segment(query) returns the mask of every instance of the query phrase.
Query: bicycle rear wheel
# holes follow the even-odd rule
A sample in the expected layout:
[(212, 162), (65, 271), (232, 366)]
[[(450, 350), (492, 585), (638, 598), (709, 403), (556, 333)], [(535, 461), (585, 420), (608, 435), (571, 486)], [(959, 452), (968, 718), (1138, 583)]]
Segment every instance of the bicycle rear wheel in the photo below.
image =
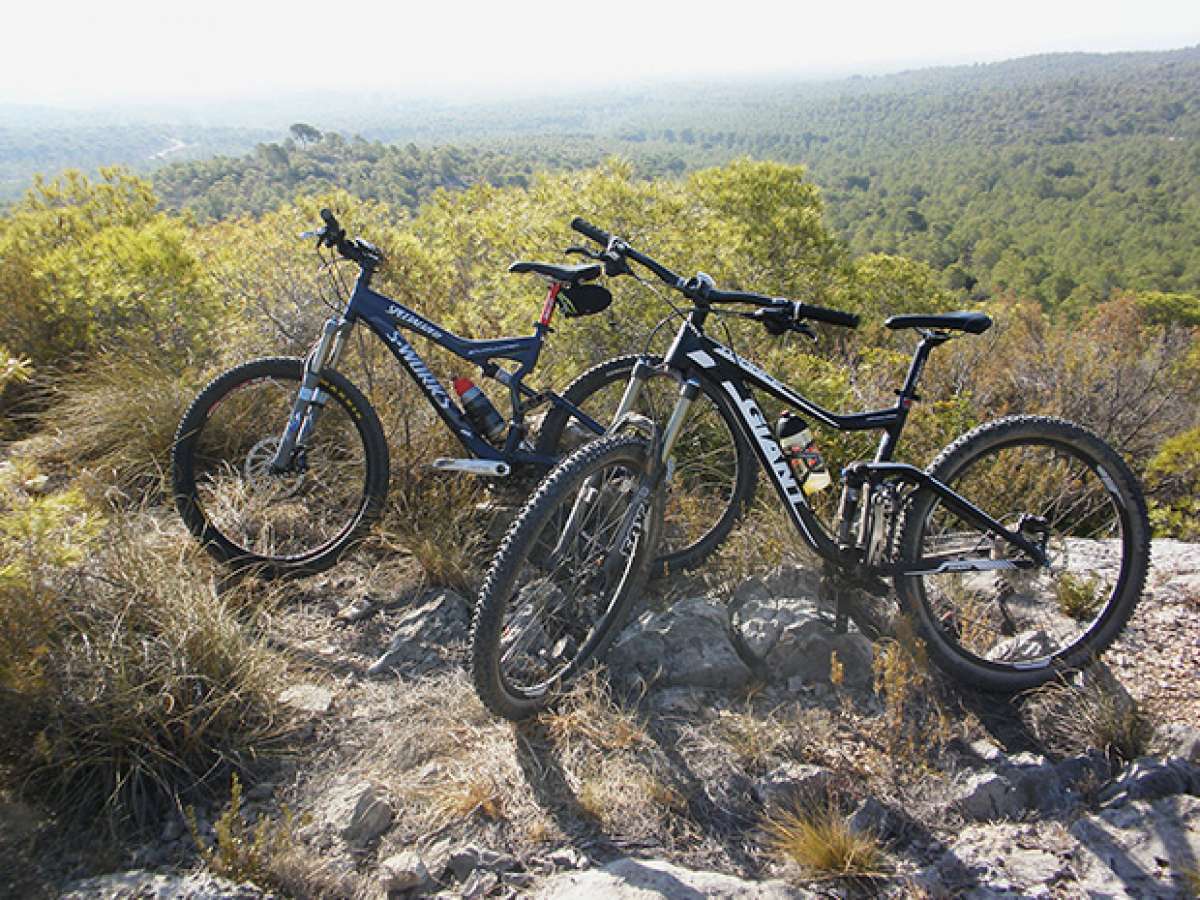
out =
[(537, 713), (595, 660), (602, 658), (645, 582), (655, 542), (661, 491), (649, 491), (650, 444), (638, 436), (614, 435), (590, 443), (564, 459), (538, 488), (509, 530), (483, 581), (471, 637), (472, 678), (481, 700), (495, 714), (515, 721)]
[(378, 418), (362, 394), (338, 372), (323, 372), (319, 387), (326, 397), (312, 434), (286, 471), (275, 473), (269, 468), (303, 379), (305, 362), (296, 358), (266, 358), (245, 363), (215, 378), (196, 398), (180, 423), (173, 450), (173, 478), (177, 509), (190, 530), (214, 557), (238, 567), (258, 567), (266, 577), (319, 572), (333, 565), (367, 530), (380, 512), (387, 493), (388, 450)]
[[(1144, 500), (1133, 474), (1117, 454), (1093, 433), (1063, 420), (1044, 417), (1012, 417), (979, 426), (945, 449), (933, 464), (929, 473), (1005, 525), (1046, 548), (1051, 566), (940, 573), (897, 578), (901, 603), (913, 618), (935, 661), (954, 677), (986, 690), (1017, 691), (1040, 685), (1060, 673), (1088, 664), (1116, 638), (1132, 613), (1144, 585), (1149, 561), (1149, 527)], [(1004, 539), (987, 534), (948, 510), (933, 491), (922, 490), (913, 498), (902, 539), (901, 558), (907, 562), (964, 558), (1025, 562), (1024, 554)]]

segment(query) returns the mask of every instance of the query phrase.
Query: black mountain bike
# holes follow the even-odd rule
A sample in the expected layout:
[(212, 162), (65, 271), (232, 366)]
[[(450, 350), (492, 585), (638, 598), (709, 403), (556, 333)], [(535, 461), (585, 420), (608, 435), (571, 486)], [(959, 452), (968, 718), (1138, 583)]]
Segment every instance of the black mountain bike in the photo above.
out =
[[(190, 530), (214, 557), (238, 567), (253, 566), (268, 577), (313, 573), (329, 568), (365, 534), (384, 506), (389, 480), (389, 453), (379, 418), (361, 391), (336, 369), (353, 325), (361, 322), (381, 338), (467, 452), (467, 457), (433, 459), (434, 469), (501, 479), (520, 471), (541, 475), (559, 459), (573, 429), (589, 437), (601, 434), (617, 403), (609, 387), (626, 383), (636, 362), (630, 357), (608, 361), (577, 378), (562, 395), (532, 389), (522, 380), (536, 365), (557, 308), (570, 318), (600, 312), (612, 302), (608, 289), (592, 283), (604, 269), (599, 261), (567, 266), (536, 262), (514, 262), (510, 272), (537, 274), (550, 283), (533, 336), (478, 340), (460, 338), (404, 305), (371, 290), (371, 279), (383, 256), (371, 243), (347, 237), (330, 210), (322, 210), (323, 228), (304, 236), (317, 238), (317, 249), (328, 248), (361, 269), (341, 314), (328, 319), (318, 340), (305, 359), (280, 357), (251, 360), (218, 376), (196, 397), (180, 423), (173, 448), (173, 482), (177, 509)], [(695, 565), (723, 539), (747, 501), (746, 464), (732, 470), (719, 455), (686, 459), (686, 480), (706, 502), (699, 516), (691, 509), (686, 527), (670, 528), (672, 539), (657, 563), (659, 569)], [(453, 399), (404, 335), (404, 331), (412, 331), (444, 347), (508, 389), (512, 409), (507, 421), (469, 379), (455, 379)], [(549, 409), (535, 440), (525, 422), (529, 412), (548, 404)], [(733, 482), (705, 474), (732, 474)], [(507, 369), (497, 359), (517, 363)]]
[[(472, 674), (478, 694), (493, 713), (514, 720), (534, 714), (608, 647), (641, 589), (654, 546), (673, 450), (694, 399), (703, 393), (721, 397), (720, 413), (753, 451), (803, 541), (822, 557), (841, 629), (852, 619), (868, 636), (878, 637), (878, 624), (862, 594), (887, 595), (890, 581), (936, 662), (954, 677), (986, 690), (1011, 691), (1029, 688), (1090, 661), (1114, 640), (1130, 616), (1145, 583), (1149, 558), (1149, 527), (1142, 490), (1124, 461), (1096, 435), (1061, 418), (1010, 416), (979, 426), (950, 443), (926, 470), (892, 460), (931, 350), (962, 333), (982, 334), (992, 321), (979, 312), (892, 316), (886, 327), (916, 330), (921, 336), (894, 407), (852, 414), (829, 412), (704, 333), (718, 303), (756, 307), (736, 314), (760, 323), (773, 335), (795, 332), (813, 336), (809, 321), (855, 328), (857, 315), (752, 293), (719, 290), (704, 273), (687, 280), (610, 234), (578, 218), (572, 227), (604, 246), (606, 256), (638, 262), (691, 301), (690, 309), (662, 363), (635, 366), (622, 406), (606, 435), (569, 455), (548, 475), (514, 522), (490, 567), (480, 594), (472, 635)], [(802, 479), (810, 472), (801, 455), (794, 466), (748, 387), (752, 386), (834, 430), (883, 432), (873, 461), (853, 462), (842, 470), (840, 502), (828, 528), (810, 505)], [(650, 375), (666, 372), (678, 385), (677, 402), (663, 426), (629, 414), (629, 400)]]

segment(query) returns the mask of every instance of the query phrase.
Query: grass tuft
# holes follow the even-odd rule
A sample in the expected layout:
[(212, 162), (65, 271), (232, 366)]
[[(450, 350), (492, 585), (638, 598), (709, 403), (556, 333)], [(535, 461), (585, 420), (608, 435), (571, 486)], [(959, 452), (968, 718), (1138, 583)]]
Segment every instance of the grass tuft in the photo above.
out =
[(1022, 715), (1030, 731), (1050, 751), (1064, 755), (1074, 755), (1097, 749), (1117, 763), (1130, 761), (1146, 754), (1154, 730), (1153, 725), (1140, 706), (1105, 668), (1094, 666), (1081, 674), (1075, 683), (1064, 681), (1052, 682), (1030, 694), (1022, 705)]
[(30, 442), (32, 450), (46, 466), (62, 467), (72, 472), (88, 471), (93, 479), (108, 489), (106, 498), (134, 505), (146, 498), (159, 499), (168, 488), (167, 477), (175, 431), (182, 416), (195, 393), (195, 385), (162, 362), (126, 357), (110, 357), (94, 363), (85, 374), (75, 375), (58, 386), (52, 408), (41, 417), (42, 435)]
[(811, 809), (785, 809), (771, 814), (763, 824), (772, 850), (781, 858), (799, 865), (807, 877), (818, 879), (866, 879), (879, 877), (887, 872), (887, 859), (876, 836), (868, 832), (861, 832), (851, 829), (834, 804), (830, 802)]
[(0, 553), (6, 561), (0, 576), (0, 728), (0, 757), (31, 790), (64, 811), (80, 816), (101, 814), (113, 825), (148, 825), (185, 795), (236, 769), (245, 769), (285, 746), (290, 727), (274, 700), (285, 667), (256, 637), (255, 612), (262, 600), (249, 584), (218, 597), (205, 576), (206, 562), (189, 543), (162, 532), (149, 514), (127, 515), (109, 522), (75, 491), (33, 497), (10, 481), (0, 493)]

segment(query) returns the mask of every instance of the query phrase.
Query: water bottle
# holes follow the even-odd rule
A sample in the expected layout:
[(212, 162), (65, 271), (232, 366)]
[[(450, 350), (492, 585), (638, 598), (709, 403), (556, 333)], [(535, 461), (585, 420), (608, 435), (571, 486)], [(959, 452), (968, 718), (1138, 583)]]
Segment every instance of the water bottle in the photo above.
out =
[(490, 441), (497, 442), (505, 434), (506, 426), (504, 419), (480, 388), (467, 378), (456, 378), (453, 382), (453, 387), (463, 405), (465, 413), (470, 422)]
[(780, 417), (776, 431), (780, 445), (791, 468), (806, 495), (811, 495), (829, 486), (832, 480), (821, 454), (814, 441), (812, 433), (807, 424), (801, 417), (786, 411)]

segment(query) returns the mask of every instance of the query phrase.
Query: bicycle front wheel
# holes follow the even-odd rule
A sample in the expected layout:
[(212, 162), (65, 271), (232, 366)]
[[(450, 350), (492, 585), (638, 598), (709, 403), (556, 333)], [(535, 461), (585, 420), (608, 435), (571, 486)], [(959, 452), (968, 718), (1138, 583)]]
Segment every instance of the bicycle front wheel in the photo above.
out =
[[(653, 577), (697, 567), (716, 550), (751, 504), (756, 484), (757, 465), (754, 455), (735, 422), (728, 400), (709, 382), (704, 380), (672, 451), (675, 467), (666, 498), (660, 542), (651, 571)], [(611, 423), (636, 362), (641, 359), (654, 366), (662, 361), (656, 357), (623, 356), (599, 364), (579, 376), (565, 390), (562, 396), (605, 427)], [(538, 451), (551, 455), (562, 455), (594, 436), (572, 423), (565, 408), (556, 405), (547, 415), (539, 434)], [(662, 425), (679, 397), (679, 383), (662, 372), (648, 378), (632, 411)]]
[(584, 446), (561, 462), (538, 488), (508, 532), (483, 582), (472, 631), (472, 675), (479, 697), (493, 713), (517, 721), (539, 712), (591, 662), (602, 657), (644, 584), (656, 534), (660, 493), (648, 491), (649, 443), (640, 437), (615, 435)]
[(930, 474), (1006, 526), (1046, 549), (1051, 565), (953, 572), (953, 559), (987, 559), (1026, 563), (1023, 553), (1003, 538), (990, 535), (951, 512), (932, 491), (922, 490), (913, 498), (902, 539), (901, 556), (904, 561), (950, 561), (945, 572), (897, 578), (898, 595), (938, 664), (956, 678), (985, 690), (1014, 691), (1031, 688), (1090, 662), (1116, 638), (1133, 612), (1148, 573), (1150, 532), (1144, 499), (1134, 476), (1122, 459), (1096, 435), (1061, 419), (1026, 416), (1003, 419), (977, 427), (946, 448), (929, 469)]
[(311, 435), (284, 472), (269, 469), (304, 377), (304, 362), (296, 358), (266, 358), (245, 363), (218, 376), (196, 398), (180, 423), (173, 450), (173, 478), (177, 509), (191, 531), (214, 557), (238, 567), (258, 567), (266, 577), (319, 572), (333, 565), (367, 530), (382, 509), (388, 482), (388, 451), (378, 416), (355, 386), (334, 370), (322, 374), (319, 388), (326, 397)]

